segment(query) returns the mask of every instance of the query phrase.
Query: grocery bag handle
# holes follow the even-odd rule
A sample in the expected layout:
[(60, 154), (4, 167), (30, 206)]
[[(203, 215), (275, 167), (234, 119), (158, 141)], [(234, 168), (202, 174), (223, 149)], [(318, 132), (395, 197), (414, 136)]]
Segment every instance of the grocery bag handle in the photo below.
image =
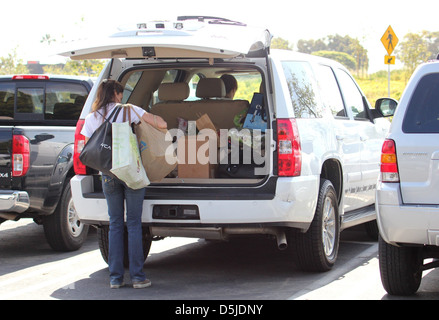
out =
[(97, 110), (95, 111), (97, 112), (103, 117), (103, 121), (109, 122), (109, 118), (110, 120), (112, 117), (112, 122), (114, 122), (117, 118), (121, 110), (122, 110), (120, 106), (116, 106), (110, 115), (106, 118), (104, 117), (102, 113)]

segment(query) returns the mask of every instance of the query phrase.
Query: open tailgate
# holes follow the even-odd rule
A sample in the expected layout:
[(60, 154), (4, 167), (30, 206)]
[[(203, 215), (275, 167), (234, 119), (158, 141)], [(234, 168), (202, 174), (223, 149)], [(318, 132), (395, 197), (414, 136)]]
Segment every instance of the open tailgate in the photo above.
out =
[(135, 58), (229, 58), (263, 50), (270, 46), (271, 36), (268, 30), (244, 26), (228, 25), (213, 25), (202, 22), (192, 23), (182, 22), (178, 24), (170, 22), (153, 22), (153, 24), (138, 24), (137, 28), (119, 32), (108, 37), (68, 44), (66, 48), (59, 54), (75, 60), (88, 59)]

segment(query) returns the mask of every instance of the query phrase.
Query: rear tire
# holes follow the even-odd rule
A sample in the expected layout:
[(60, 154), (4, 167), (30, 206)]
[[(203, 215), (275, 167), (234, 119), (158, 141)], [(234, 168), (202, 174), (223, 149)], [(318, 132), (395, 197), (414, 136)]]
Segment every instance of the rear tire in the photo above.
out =
[[(104, 261), (108, 264), (109, 250), (109, 226), (103, 226), (97, 229), (99, 248)], [(142, 229), (142, 235), (143, 249), (144, 259), (146, 260), (150, 250), (152, 239), (147, 229)], [(128, 235), (127, 230), (125, 227), (124, 236), (124, 265), (127, 269), (129, 267), (128, 248)]]
[(377, 241), (378, 241), (379, 231), (378, 227), (377, 222), (378, 221), (374, 220), (364, 224), (365, 229), (367, 234), (372, 240)]
[(321, 179), (320, 184), (320, 188), (318, 200), (314, 218), (309, 229), (306, 233), (294, 232), (290, 233), (290, 243), (292, 244), (294, 261), (299, 268), (305, 271), (322, 272), (329, 271), (333, 266), (337, 258), (340, 235), (340, 222), (338, 208), (337, 196), (334, 188), (332, 184), (329, 180)]
[(423, 259), (422, 255), (423, 247), (398, 247), (387, 243), (379, 236), (379, 263), (381, 279), (384, 289), (391, 295), (405, 296), (414, 294), (419, 288), (422, 278), (422, 271)]
[(71, 193), (71, 189), (69, 181), (67, 181), (55, 212), (51, 215), (43, 217), (43, 223), (46, 240), (54, 251), (63, 251), (65, 252), (77, 250), (81, 248), (87, 237), (89, 226), (81, 223), (76, 212)]

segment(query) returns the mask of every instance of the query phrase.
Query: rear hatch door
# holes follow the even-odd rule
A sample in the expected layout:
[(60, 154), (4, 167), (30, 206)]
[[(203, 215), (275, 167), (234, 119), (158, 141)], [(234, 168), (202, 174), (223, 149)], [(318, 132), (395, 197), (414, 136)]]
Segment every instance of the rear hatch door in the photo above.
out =
[(270, 33), (265, 29), (249, 27), (242, 24), (227, 24), (193, 21), (179, 21), (175, 22), (155, 22), (138, 24), (135, 28), (124, 30), (116, 33), (107, 38), (103, 37), (80, 42), (68, 47), (64, 47), (60, 54), (75, 60), (88, 59), (136, 58), (230, 58), (251, 53), (261, 52), (270, 45), (271, 37)]
[(402, 126), (403, 133), (402, 138), (396, 141), (398, 165), (401, 183), (401, 190), (404, 203), (411, 204), (426, 204), (439, 205), (439, 95), (439, 73), (431, 73), (422, 77), (413, 93), (406, 110)]
[(409, 204), (429, 204), (438, 205), (439, 203), (439, 138), (426, 135), (421, 138), (423, 144), (411, 144), (411, 142), (418, 143), (412, 139), (404, 139), (397, 144), (397, 151), (398, 165), (401, 183), (401, 190), (403, 202)]

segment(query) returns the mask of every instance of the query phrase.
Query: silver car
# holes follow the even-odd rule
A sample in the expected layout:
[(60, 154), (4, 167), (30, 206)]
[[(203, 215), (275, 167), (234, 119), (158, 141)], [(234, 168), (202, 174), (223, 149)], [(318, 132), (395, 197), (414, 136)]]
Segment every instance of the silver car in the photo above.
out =
[[(376, 207), (378, 224), (380, 232), (379, 255), (381, 279), (385, 290), (391, 295), (407, 295), (414, 294), (420, 286), (423, 270), (439, 267), (439, 263), (434, 260), (439, 257), (439, 61), (432, 61), (419, 66), (412, 76), (408, 84), (395, 113), (389, 134), (382, 148), (380, 180), (377, 187)], [(396, 107), (396, 101), (383, 98), (380, 102), (390, 108)]]

